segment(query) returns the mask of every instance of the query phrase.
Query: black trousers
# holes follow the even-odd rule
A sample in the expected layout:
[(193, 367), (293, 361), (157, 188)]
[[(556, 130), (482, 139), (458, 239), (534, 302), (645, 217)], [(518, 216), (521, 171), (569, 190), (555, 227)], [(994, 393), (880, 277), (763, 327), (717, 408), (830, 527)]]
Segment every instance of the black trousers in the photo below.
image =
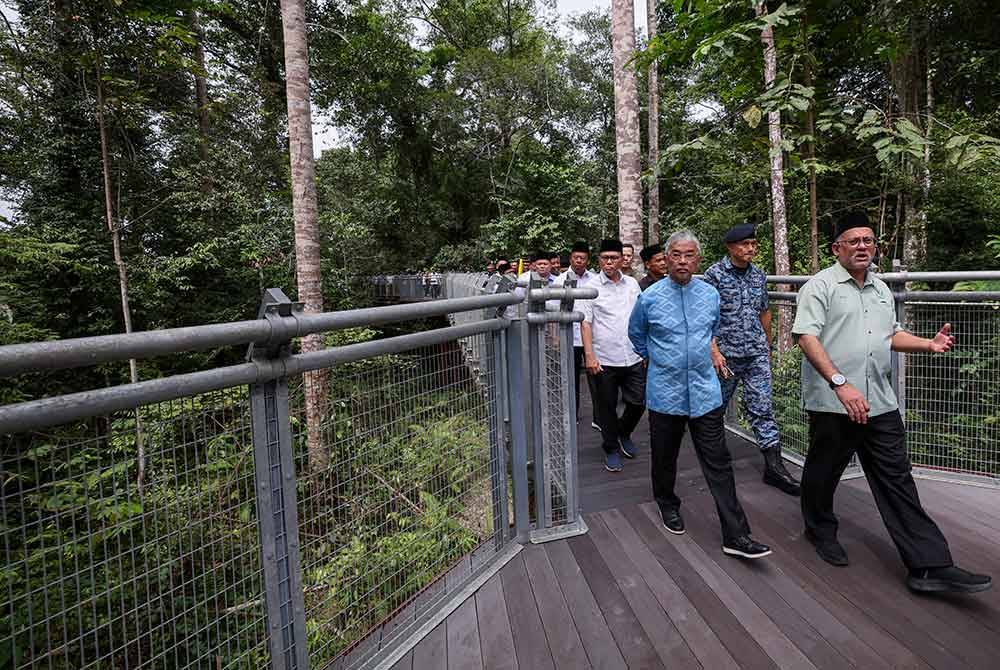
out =
[[(619, 449), (619, 438), (629, 438), (639, 421), (645, 409), (645, 396), (646, 368), (641, 361), (631, 366), (602, 366), (602, 371), (592, 376), (596, 391), (595, 404), (595, 413), (598, 425), (601, 427), (603, 439), (602, 446), (607, 454)], [(619, 393), (624, 401), (625, 407), (621, 417), (617, 412)]]
[[(585, 375), (585, 361), (584, 350), (583, 346), (575, 347), (574, 346), (574, 353), (575, 394), (577, 413), (576, 419), (579, 420), (580, 412), (580, 401), (581, 375)], [(592, 375), (586, 374), (592, 409), (592, 422), (599, 426), (600, 424), (597, 419), (598, 413), (598, 397), (596, 389), (594, 377)]]
[(725, 443), (724, 428), (724, 406), (720, 407), (706, 414), (695, 418), (649, 411), (650, 433), (652, 458), (651, 475), (654, 498), (661, 510), (679, 509), (681, 502), (675, 492), (678, 454), (686, 426), (690, 427), (693, 445), (704, 476), (715, 502), (725, 542), (750, 533), (750, 528), (743, 509), (737, 497), (730, 453)]
[(809, 411), (809, 448), (801, 479), (801, 506), (806, 529), (821, 539), (836, 539), (838, 520), (833, 511), (833, 499), (839, 481), (853, 454), (857, 453), (878, 509), (888, 532), (907, 567), (913, 569), (945, 567), (953, 564), (947, 541), (937, 526), (922, 507), (911, 471), (911, 466), (905, 445), (905, 428), (898, 410), (869, 418), (867, 425), (853, 422), (844, 414)]

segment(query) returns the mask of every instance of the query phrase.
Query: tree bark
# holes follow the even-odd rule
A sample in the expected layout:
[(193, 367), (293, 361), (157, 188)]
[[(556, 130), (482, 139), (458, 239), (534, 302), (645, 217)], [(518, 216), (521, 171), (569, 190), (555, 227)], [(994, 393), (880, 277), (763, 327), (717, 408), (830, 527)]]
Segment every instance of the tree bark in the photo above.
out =
[[(641, 149), (639, 125), (639, 101), (635, 69), (629, 63), (635, 54), (634, 7), (632, 0), (612, 0), (612, 40), (614, 83), (619, 226), (619, 235), (623, 243), (631, 243), (637, 250), (643, 246), (642, 197), (640, 180), (641, 166)], [(633, 269), (637, 271), (640, 266), (638, 253), (633, 260)]]
[[(648, 186), (648, 215), (647, 244), (651, 245), (659, 242), (659, 194), (658, 171), (659, 153), (658, 146), (659, 124), (658, 67), (659, 62), (655, 61), (649, 65), (648, 74), (648, 164), (651, 176)], [(657, 0), (646, 0), (648, 37), (650, 41), (657, 35), (657, 17), (656, 12)]]
[(188, 21), (195, 38), (195, 43), (193, 53), (196, 69), (194, 74), (196, 109), (198, 120), (199, 138), (198, 149), (202, 172), (201, 189), (203, 193), (209, 193), (214, 190), (214, 184), (208, 166), (210, 144), (209, 137), (211, 130), (205, 60), (205, 53), (203, 43), (204, 36), (197, 11), (193, 10), (188, 13)]
[[(304, 0), (281, 0), (281, 9), (284, 44), (289, 147), (290, 156), (298, 298), (304, 305), (306, 312), (318, 313), (323, 311), (320, 257), (320, 238), (317, 217), (317, 202), (309, 85), (309, 65)], [(305, 395), (309, 468), (314, 474), (326, 470), (329, 464), (329, 452), (323, 443), (321, 427), (327, 392), (327, 371), (305, 373)], [(324, 348), (321, 333), (302, 338), (301, 351), (309, 352)]]
[[(805, 114), (806, 132), (811, 139), (806, 143), (806, 152), (809, 163), (808, 174), (809, 207), (810, 217), (810, 271), (814, 274), (819, 271), (818, 236), (817, 192), (817, 184), (815, 164), (815, 95)], [(804, 86), (813, 87), (812, 56), (807, 47), (803, 70)], [(802, 18), (803, 38), (808, 46), (808, 17), (806, 13)]]
[[(775, 110), (768, 113), (768, 118), (770, 157), (770, 183), (775, 274), (786, 275), (790, 274), (789, 252), (787, 234), (786, 204), (783, 177), (783, 154), (781, 146), (782, 141), (780, 112)], [(764, 77), (766, 90), (774, 85), (777, 70), (775, 42), (772, 28), (768, 26), (761, 32), (761, 40), (764, 46)], [(784, 310), (778, 310), (776, 347), (780, 354), (791, 349), (790, 315)], [(765, 1), (756, 5), (757, 16), (762, 16), (768, 13)], [(789, 287), (779, 284), (778, 291), (788, 291)]]
[[(105, 122), (103, 88), (100, 61), (96, 69), (96, 113), (100, 142), (106, 224), (112, 241), (114, 262), (118, 273), (121, 305), (125, 333), (133, 333), (131, 316), (127, 267), (122, 257), (120, 231), (114, 216), (107, 131)], [(136, 485), (140, 497), (144, 492), (146, 461), (144, 431), (140, 408), (135, 409), (137, 459)], [(138, 382), (137, 360), (129, 358), (130, 380), (133, 384)]]
[[(901, 49), (891, 65), (891, 80), (896, 100), (899, 116), (908, 120), (919, 129), (925, 124), (920, 110), (924, 103), (922, 92), (927, 80), (926, 50), (917, 31), (917, 26), (914, 19), (910, 19), (908, 27), (910, 41), (908, 49)], [(909, 178), (908, 192), (904, 198), (904, 206), (902, 227), (903, 235), (903, 263), (909, 270), (919, 268), (926, 256), (926, 219), (924, 194), (924, 182), (929, 183), (929, 173), (926, 169), (918, 174), (918, 162), (904, 156), (903, 171)], [(924, 157), (929, 160), (929, 147), (924, 147)], [(929, 137), (929, 128), (923, 128), (925, 137)]]

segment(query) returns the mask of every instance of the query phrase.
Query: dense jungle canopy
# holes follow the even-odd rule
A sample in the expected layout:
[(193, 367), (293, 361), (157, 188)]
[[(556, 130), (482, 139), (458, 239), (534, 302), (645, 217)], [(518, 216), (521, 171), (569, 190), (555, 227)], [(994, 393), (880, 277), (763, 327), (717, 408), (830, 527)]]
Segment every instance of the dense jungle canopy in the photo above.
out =
[[(4, 0), (0, 42), (0, 194), (8, 209), (0, 225), (0, 343), (120, 332), (123, 328), (119, 283), (107, 218), (118, 232), (130, 282), (133, 328), (138, 330), (253, 317), (262, 286), (294, 287), (295, 269), (281, 18), (278, 0)], [(649, 65), (657, 67), (659, 166), (642, 165), (644, 185), (656, 187), (661, 231), (690, 226), (706, 240), (709, 260), (721, 252), (720, 233), (735, 222), (771, 220), (768, 112), (780, 114), (790, 269), (799, 273), (810, 271), (809, 174), (815, 174), (820, 256), (826, 255), (824, 229), (840, 212), (863, 207), (877, 224), (885, 264), (902, 257), (909, 229), (917, 230), (910, 269), (981, 269), (995, 267), (1000, 204), (1000, 16), (990, 0), (792, 0), (779, 6), (738, 0), (675, 0), (656, 3), (656, 39), (638, 38), (639, 52), (629, 63), (638, 75), (642, 146), (646, 146)], [(326, 144), (316, 165), (324, 296), (329, 309), (350, 304), (350, 277), (422, 269), (480, 268), (488, 257), (519, 255), (539, 245), (563, 250), (578, 237), (593, 240), (618, 232), (611, 10), (565, 16), (553, 2), (522, 0), (328, 1), (306, 2), (314, 121)], [(778, 77), (765, 86), (761, 31), (773, 27)], [(102, 173), (101, 121), (106, 129), (108, 176)], [(772, 252), (765, 233), (761, 264), (772, 268)]]

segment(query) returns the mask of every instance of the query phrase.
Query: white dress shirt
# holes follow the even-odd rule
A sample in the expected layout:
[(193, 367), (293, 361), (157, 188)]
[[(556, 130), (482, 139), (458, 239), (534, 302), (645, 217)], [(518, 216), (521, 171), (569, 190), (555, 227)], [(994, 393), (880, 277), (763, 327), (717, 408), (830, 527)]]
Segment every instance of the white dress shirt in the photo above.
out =
[[(588, 269), (585, 269), (583, 275), (578, 275), (574, 270), (570, 269), (557, 277), (553, 285), (562, 287), (567, 279), (575, 279), (577, 288), (586, 286), (593, 282), (597, 279), (598, 274)], [(582, 347), (581, 327), (580, 323), (573, 323), (573, 343), (574, 347)], [(588, 301), (582, 300), (578, 300), (574, 302), (574, 310), (583, 311), (583, 304)]]
[(602, 271), (590, 285), (598, 289), (598, 297), (592, 300), (584, 301), (580, 308), (591, 327), (593, 352), (602, 366), (624, 367), (633, 365), (643, 360), (634, 350), (628, 336), (628, 329), (630, 316), (641, 292), (637, 281), (631, 277), (622, 274), (617, 282), (612, 280)]

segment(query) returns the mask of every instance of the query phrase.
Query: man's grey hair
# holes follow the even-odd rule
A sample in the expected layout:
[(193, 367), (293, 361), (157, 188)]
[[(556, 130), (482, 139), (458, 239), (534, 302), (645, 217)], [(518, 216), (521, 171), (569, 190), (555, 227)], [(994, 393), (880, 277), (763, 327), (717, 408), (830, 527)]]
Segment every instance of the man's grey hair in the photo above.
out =
[(683, 229), (672, 233), (665, 243), (665, 249), (668, 253), (673, 245), (680, 243), (687, 242), (693, 242), (696, 248), (697, 253), (701, 256), (701, 248), (699, 240), (691, 230), (687, 229)]

